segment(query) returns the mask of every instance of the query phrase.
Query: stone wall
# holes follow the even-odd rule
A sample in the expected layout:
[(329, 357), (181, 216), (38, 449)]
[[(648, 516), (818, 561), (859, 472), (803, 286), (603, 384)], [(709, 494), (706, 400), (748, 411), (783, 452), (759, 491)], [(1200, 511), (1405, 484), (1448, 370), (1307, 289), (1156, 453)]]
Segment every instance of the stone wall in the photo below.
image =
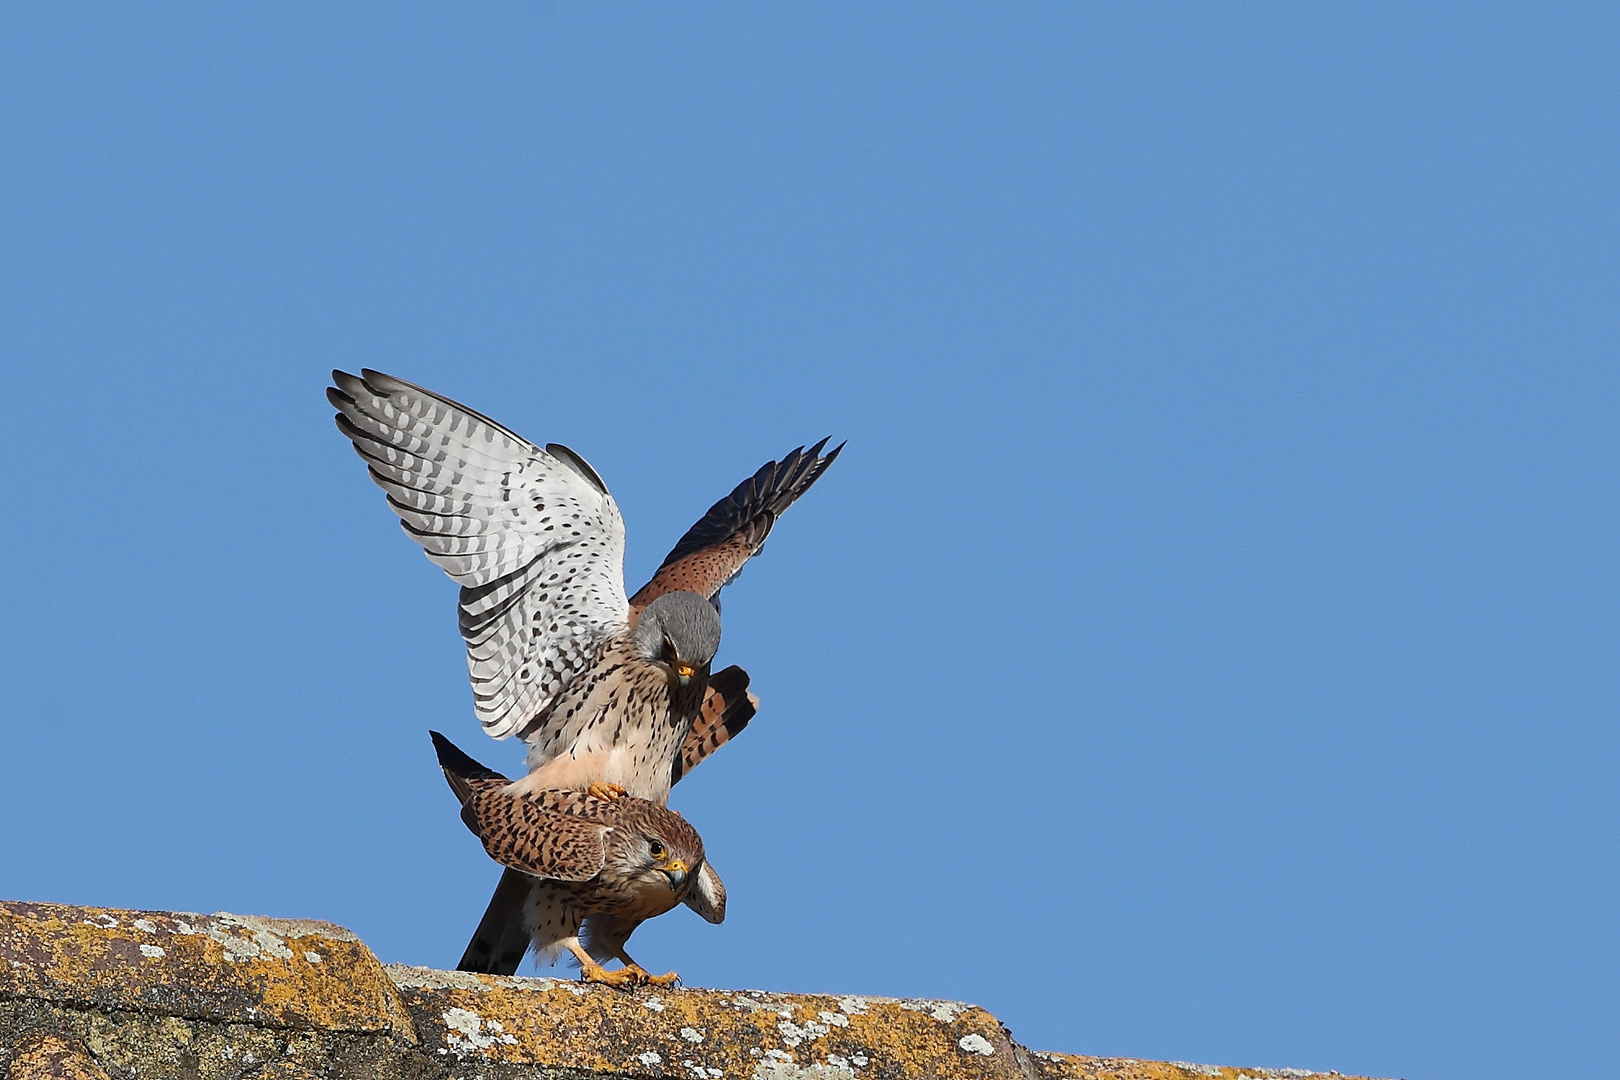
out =
[(105, 1080), (313, 1080), (317, 1078), (422, 1078), (426, 1080), (606, 1080), (678, 1077), (688, 1080), (1155, 1080), (1279, 1080), (1320, 1074), (1032, 1053), (1017, 1044), (994, 1016), (974, 1006), (938, 1001), (692, 989), (624, 991), (547, 978), (504, 978), (382, 964), (353, 934), (329, 923), (216, 914), (209, 916), (0, 901), (0, 1069), (13, 1080), (59, 1077)]

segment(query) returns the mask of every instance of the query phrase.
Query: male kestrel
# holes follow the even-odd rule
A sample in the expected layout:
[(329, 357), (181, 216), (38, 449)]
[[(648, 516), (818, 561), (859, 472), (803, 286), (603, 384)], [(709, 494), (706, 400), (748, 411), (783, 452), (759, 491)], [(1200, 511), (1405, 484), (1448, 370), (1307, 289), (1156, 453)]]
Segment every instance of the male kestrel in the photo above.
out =
[[(471, 409), (386, 374), (364, 369), (359, 377), (335, 370), (327, 398), (338, 409), (337, 426), (354, 444), (407, 532), (462, 587), (459, 608), (477, 716), (493, 738), (519, 734), (528, 744), (529, 775), (514, 785), (517, 790), (569, 789), (628, 794), (663, 805), (673, 783), (747, 724), (756, 706), (744, 670), (732, 666), (710, 676), (709, 665), (719, 644), (718, 593), (761, 548), (776, 519), (825, 471), (843, 447), (821, 454), (827, 440), (767, 464), (716, 504), (683, 536), (648, 583), (627, 600), (623, 582), (624, 525), (617, 505), (592, 467), (560, 443), (539, 447)], [(518, 914), (528, 883), (507, 874), (460, 966), (510, 974), (528, 943)], [(711, 910), (723, 911), (723, 885), (707, 863), (696, 888)]]
[[(462, 805), (461, 817), (493, 859), (529, 883), (524, 919), (538, 954), (553, 957), (565, 949), (581, 962), (581, 980), (619, 986), (649, 983), (668, 987), (678, 980), (675, 972), (652, 977), (624, 951), (628, 938), (642, 921), (669, 911), (690, 893), (705, 862), (702, 842), (696, 831), (678, 814), (652, 802), (628, 796), (605, 798), (574, 790), (513, 791), (507, 778), (477, 763), (437, 732), (430, 732), (445, 776)], [(608, 973), (601, 965), (611, 959), (619, 959), (624, 967)], [(589, 932), (583, 945), (579, 934), (588, 917)]]

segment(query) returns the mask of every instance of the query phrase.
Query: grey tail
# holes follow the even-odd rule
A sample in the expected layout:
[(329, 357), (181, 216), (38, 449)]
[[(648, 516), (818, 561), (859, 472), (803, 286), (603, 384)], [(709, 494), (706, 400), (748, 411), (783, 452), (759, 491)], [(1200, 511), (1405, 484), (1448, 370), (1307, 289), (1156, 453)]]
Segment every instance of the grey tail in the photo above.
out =
[(511, 869), (505, 869), (483, 917), (456, 970), (509, 976), (515, 974), (530, 945), (530, 937), (524, 925), (523, 908), (532, 884), (525, 875)]

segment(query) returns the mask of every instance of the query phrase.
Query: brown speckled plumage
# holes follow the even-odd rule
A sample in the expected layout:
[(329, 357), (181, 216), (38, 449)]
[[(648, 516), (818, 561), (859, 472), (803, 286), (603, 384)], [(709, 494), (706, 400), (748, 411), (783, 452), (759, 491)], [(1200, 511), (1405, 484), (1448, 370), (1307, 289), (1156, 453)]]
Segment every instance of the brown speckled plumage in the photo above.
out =
[(523, 922), (529, 938), (543, 956), (578, 943), (582, 924), (591, 919), (590, 951), (599, 963), (623, 955), (623, 946), (639, 923), (676, 907), (694, 886), (705, 863), (701, 837), (680, 815), (655, 803), (630, 796), (603, 798), (579, 791), (518, 791), (504, 776), (482, 767), (435, 731), (432, 737), (448, 782), (462, 804), (462, 818), (493, 859), (524, 879)]

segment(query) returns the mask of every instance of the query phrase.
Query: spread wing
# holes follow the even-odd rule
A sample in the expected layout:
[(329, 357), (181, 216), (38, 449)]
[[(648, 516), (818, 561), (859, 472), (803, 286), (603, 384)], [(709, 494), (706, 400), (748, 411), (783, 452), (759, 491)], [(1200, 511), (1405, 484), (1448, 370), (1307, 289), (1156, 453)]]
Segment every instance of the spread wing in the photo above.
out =
[(760, 550), (777, 518), (820, 477), (841, 452), (843, 444), (821, 457), (827, 438), (807, 450), (799, 447), (779, 461), (768, 462), (712, 507), (675, 545), (651, 580), (630, 601), (631, 621), (658, 595), (679, 590), (692, 591), (714, 600), (722, 588), (737, 576), (745, 562)]
[(586, 815), (570, 812), (568, 807), (554, 796), (565, 793), (546, 791), (508, 795), (505, 782), (473, 781), (474, 793), (463, 808), (463, 817), (481, 841), (490, 857), (504, 866), (537, 877), (563, 881), (590, 881), (602, 871), (606, 852), (605, 837), (611, 829), (606, 813)]
[(327, 398), (338, 411), (337, 426), (351, 440), (407, 532), (461, 586), (459, 627), (466, 642), (476, 712), (488, 735), (501, 739), (525, 728), (590, 664), (599, 644), (629, 625), (623, 581), (624, 526), (618, 507), (595, 471), (579, 455), (557, 443), (538, 447), (481, 414), (408, 382), (365, 368), (359, 377), (335, 370)]

